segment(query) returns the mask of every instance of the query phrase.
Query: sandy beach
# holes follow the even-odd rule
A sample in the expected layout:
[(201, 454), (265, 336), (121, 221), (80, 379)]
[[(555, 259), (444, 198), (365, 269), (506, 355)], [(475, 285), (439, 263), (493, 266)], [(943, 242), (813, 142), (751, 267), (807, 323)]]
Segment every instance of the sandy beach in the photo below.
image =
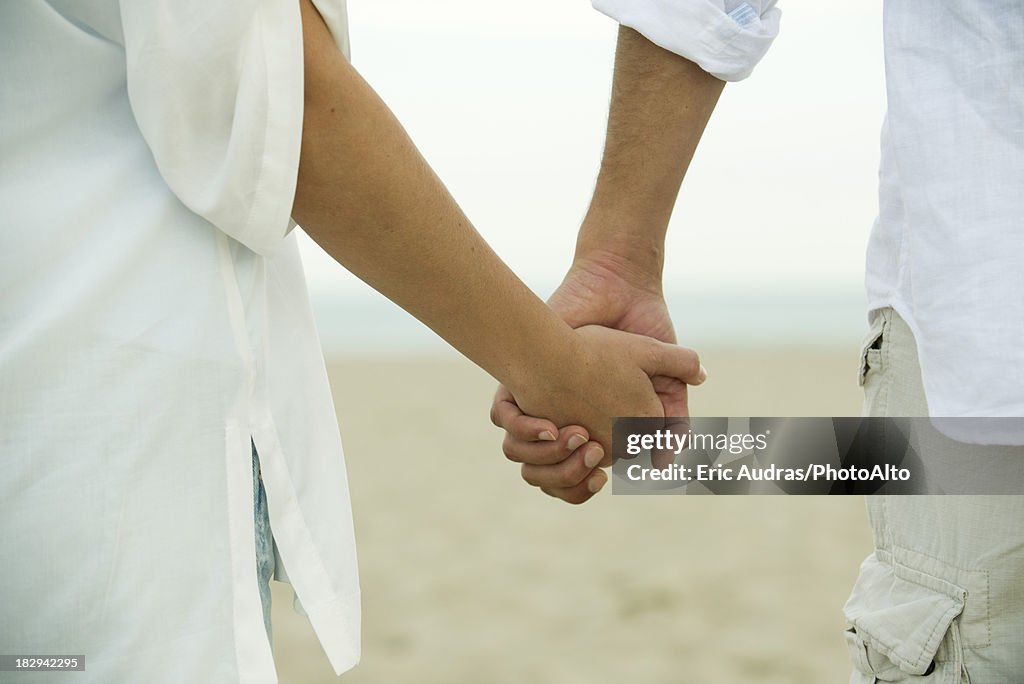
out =
[[(848, 677), (841, 609), (860, 562), (871, 549), (862, 497), (613, 497), (607, 490), (583, 507), (572, 507), (547, 498), (518, 480), (517, 468), (500, 454), (501, 435), (486, 418), (494, 383), (487, 375), (453, 355), (444, 359), (400, 360), (332, 359), (329, 369), (345, 445), (354, 503), (363, 592), (363, 662), (340, 680), (354, 684), (413, 682), (417, 684), (552, 684), (720, 682), (808, 683), (845, 682)], [(784, 348), (756, 351), (702, 350), (710, 381), (692, 393), (691, 410), (696, 415), (859, 415), (860, 395), (856, 383), (856, 348), (830, 351)], [(275, 651), (282, 683), (337, 682), (306, 620), (292, 611), (289, 586), (274, 583)]]

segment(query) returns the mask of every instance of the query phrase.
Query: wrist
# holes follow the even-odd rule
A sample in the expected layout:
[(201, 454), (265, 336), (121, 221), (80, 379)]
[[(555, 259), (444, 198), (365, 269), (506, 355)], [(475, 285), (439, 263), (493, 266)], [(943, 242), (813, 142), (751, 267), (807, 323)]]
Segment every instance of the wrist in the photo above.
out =
[(596, 270), (607, 276), (613, 276), (639, 289), (660, 293), (665, 255), (664, 242), (667, 222), (635, 215), (606, 213), (597, 218), (591, 212), (584, 221), (578, 236), (574, 260), (574, 267), (592, 271)]
[(581, 232), (571, 269), (603, 281), (616, 281), (632, 289), (659, 295), (662, 295), (662, 280), (664, 264), (664, 248), (662, 244), (626, 244), (617, 239), (603, 239), (595, 235), (585, 240)]
[(537, 409), (539, 402), (546, 402), (550, 397), (557, 396), (567, 387), (572, 386), (573, 376), (579, 373), (581, 367), (586, 365), (586, 349), (578, 333), (551, 312), (558, 322), (554, 325), (532, 330), (509, 356), (506, 377), (498, 378), (512, 393), (522, 408), (526, 409), (528, 405)]

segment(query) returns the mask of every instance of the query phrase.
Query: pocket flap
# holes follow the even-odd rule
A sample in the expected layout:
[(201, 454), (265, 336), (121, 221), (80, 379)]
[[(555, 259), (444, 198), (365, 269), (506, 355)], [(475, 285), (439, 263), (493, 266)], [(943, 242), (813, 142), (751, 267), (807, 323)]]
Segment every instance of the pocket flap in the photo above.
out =
[(860, 574), (844, 609), (846, 618), (866, 645), (886, 657), (907, 674), (922, 675), (928, 670), (951, 623), (963, 611), (967, 590), (946, 581), (893, 562), (885, 552), (877, 551), (861, 564)]

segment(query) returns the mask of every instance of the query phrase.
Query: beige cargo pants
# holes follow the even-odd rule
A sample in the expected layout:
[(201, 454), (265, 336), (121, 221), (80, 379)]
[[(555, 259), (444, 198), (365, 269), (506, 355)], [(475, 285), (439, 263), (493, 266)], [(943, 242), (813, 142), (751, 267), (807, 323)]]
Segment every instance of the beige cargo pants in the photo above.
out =
[[(999, 684), (1024, 682), (1024, 496), (868, 496), (867, 505), (876, 550), (865, 560), (844, 610), (848, 628), (845, 635), (853, 666), (850, 683), (897, 682)], [(927, 411), (914, 337), (906, 323), (890, 308), (877, 312), (863, 350), (861, 379), (865, 392), (865, 416), (927, 416)], [(986, 465), (1002, 462), (1012, 474), (1024, 461), (1024, 447), (994, 447), (960, 444), (934, 435), (915, 445), (927, 467), (933, 454), (938, 459), (972, 459)], [(939, 485), (945, 472), (939, 464)]]

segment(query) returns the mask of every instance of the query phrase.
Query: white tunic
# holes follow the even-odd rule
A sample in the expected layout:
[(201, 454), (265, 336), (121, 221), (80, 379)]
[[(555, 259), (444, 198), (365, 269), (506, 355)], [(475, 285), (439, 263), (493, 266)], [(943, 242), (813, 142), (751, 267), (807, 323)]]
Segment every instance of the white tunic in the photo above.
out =
[[(1024, 417), (1024, 177), (1024, 4), (1017, 0), (895, 0), (884, 3), (884, 43), (888, 109), (883, 127), (880, 178), (880, 212), (868, 247), (866, 284), (870, 311), (892, 306), (909, 325), (916, 339), (929, 412), (938, 428), (956, 440), (987, 444), (1024, 444), (1019, 421), (984, 421), (984, 417)], [(591, 0), (598, 9), (725, 80), (737, 80), (749, 75), (778, 32), (779, 11), (770, 0)]]
[[(22, 0), (0, 3), (0, 558), (0, 654), (85, 654), (87, 682), (273, 682), (276, 678), (256, 584), (250, 437), (259, 450), (274, 536), (290, 578), (337, 673), (354, 666), (359, 654), (359, 590), (348, 488), (335, 414), (290, 219), (299, 155), (303, 99), (301, 24), (297, 0), (131, 0)], [(317, 4), (342, 48), (347, 49), (344, 0), (322, 0)]]

